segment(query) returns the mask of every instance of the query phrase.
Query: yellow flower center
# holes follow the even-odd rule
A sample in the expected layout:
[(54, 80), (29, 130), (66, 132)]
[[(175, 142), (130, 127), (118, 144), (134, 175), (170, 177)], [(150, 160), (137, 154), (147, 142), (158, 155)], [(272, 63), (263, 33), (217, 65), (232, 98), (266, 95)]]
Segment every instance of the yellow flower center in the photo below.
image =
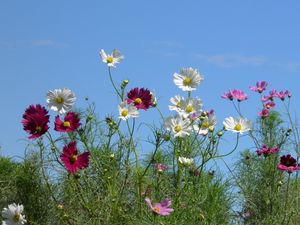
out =
[(108, 64), (109, 63), (113, 63), (114, 59), (112, 56), (108, 56), (106, 60)]
[(188, 77), (187, 77), (183, 80), (183, 84), (186, 86), (190, 86), (192, 82), (192, 79)]
[(241, 124), (236, 124), (234, 128), (234, 130), (239, 131), (241, 131), (242, 127)]
[(36, 128), (36, 132), (39, 133), (42, 131), (42, 127), (41, 126), (37, 126)]
[(57, 96), (55, 100), (56, 102), (56, 103), (60, 104), (64, 102), (64, 100), (61, 96)]
[(186, 108), (186, 112), (189, 113), (193, 112), (194, 110), (193, 106), (192, 105), (188, 105)]
[(179, 125), (177, 125), (176, 127), (175, 125), (174, 131), (177, 133), (181, 131), (182, 129), (183, 128)]
[(73, 163), (77, 160), (78, 156), (74, 154), (74, 156), (73, 154), (70, 158), (70, 162)]
[(155, 208), (154, 206), (153, 211), (158, 214), (160, 213), (160, 208), (156, 207)]
[(125, 117), (128, 115), (128, 112), (125, 108), (121, 113), (122, 116)]
[(20, 218), (20, 213), (19, 215), (18, 213), (14, 215), (13, 220), (15, 223), (19, 222)]
[(142, 102), (141, 98), (136, 98), (134, 101), (135, 104), (141, 104)]
[(69, 121), (64, 121), (63, 126), (67, 128), (69, 128), (71, 125)]
[(209, 123), (207, 122), (205, 122), (202, 124), (202, 128), (206, 129), (209, 128)]

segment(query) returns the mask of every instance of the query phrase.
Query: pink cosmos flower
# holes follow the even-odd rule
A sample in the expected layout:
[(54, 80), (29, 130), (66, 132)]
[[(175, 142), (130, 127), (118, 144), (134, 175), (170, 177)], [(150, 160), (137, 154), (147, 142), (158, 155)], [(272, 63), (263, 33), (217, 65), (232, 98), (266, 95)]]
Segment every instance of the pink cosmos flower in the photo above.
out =
[(276, 96), (279, 98), (283, 101), (284, 101), (286, 97), (290, 97), (289, 98), (292, 96), (290, 92), (287, 90), (286, 91), (282, 91), (278, 92)]
[(127, 102), (128, 104), (133, 103), (134, 106), (138, 109), (142, 109), (146, 110), (150, 107), (152, 106), (152, 97), (151, 93), (148, 89), (140, 88), (140, 89), (136, 87), (136, 88), (130, 90), (130, 91), (127, 95)]
[(155, 203), (155, 205), (153, 206), (150, 199), (148, 197), (144, 199), (148, 205), (153, 212), (157, 215), (166, 216), (171, 215), (169, 214), (175, 210), (171, 208), (168, 207), (171, 205), (171, 201), (168, 199), (163, 200), (161, 203)]
[(258, 81), (256, 84), (256, 86), (250, 86), (249, 88), (253, 91), (260, 93), (262, 93), (265, 89), (266, 91), (266, 88), (268, 84), (266, 81)]
[(287, 171), (288, 173), (292, 173), (293, 171), (300, 170), (300, 165), (298, 164), (297, 163), (296, 159), (290, 156), (292, 155), (289, 154), (287, 155), (285, 155), (280, 158), (280, 162), (278, 166), (278, 169), (283, 171)]
[(229, 91), (225, 93), (220, 97), (224, 99), (228, 99), (232, 101), (234, 99), (233, 92), (234, 91), (230, 90)]
[(261, 102), (272, 101), (273, 101), (276, 96), (277, 98), (277, 92), (274, 88), (272, 91), (270, 91), (268, 96), (264, 96), (261, 100), (263, 101)]
[(264, 155), (264, 157), (266, 157), (276, 153), (280, 151), (281, 150), (277, 147), (275, 147), (271, 149), (268, 146), (264, 145), (263, 144), (262, 148), (256, 151), (258, 156)]
[(89, 157), (90, 153), (89, 152), (85, 152), (79, 155), (78, 154), (78, 150), (76, 146), (76, 141), (72, 142), (71, 142), (63, 148), (63, 152), (60, 156), (60, 158), (63, 162), (66, 168), (70, 173), (74, 173), (79, 169), (87, 168), (89, 163)]
[(41, 136), (48, 131), (49, 127), (48, 125), (49, 119), (48, 111), (43, 107), (41, 105), (37, 104), (38, 105), (31, 105), (26, 109), (24, 115), (23, 113), (23, 118), (22, 122), (23, 126), (23, 129), (30, 134), (32, 135), (27, 138), (31, 139), (35, 139)]
[(268, 102), (265, 104), (264, 105), (265, 108), (268, 109), (274, 108), (276, 105), (273, 101), (269, 101), (271, 102)]
[(232, 91), (234, 98), (236, 98), (239, 102), (242, 101), (247, 100), (248, 98), (248, 97), (245, 93), (240, 90), (235, 90), (237, 89), (233, 90), (233, 93)]
[(78, 115), (73, 112), (68, 112), (64, 118), (64, 121), (61, 120), (58, 114), (55, 118), (55, 130), (61, 132), (72, 132), (76, 130), (81, 124), (80, 125), (80, 120), (78, 116)]
[(268, 109), (263, 109), (262, 111), (258, 113), (259, 116), (263, 118), (265, 118), (269, 116), (269, 114), (270, 114)]
[(159, 173), (160, 171), (160, 173), (165, 171), (167, 168), (167, 166), (163, 164), (159, 163), (157, 163), (156, 165), (155, 163), (155, 168)]

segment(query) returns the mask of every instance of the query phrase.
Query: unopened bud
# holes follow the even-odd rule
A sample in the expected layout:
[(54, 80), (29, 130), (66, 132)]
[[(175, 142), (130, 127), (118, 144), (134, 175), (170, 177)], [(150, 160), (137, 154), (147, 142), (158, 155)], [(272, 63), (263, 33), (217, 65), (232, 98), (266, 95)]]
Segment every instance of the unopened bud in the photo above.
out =
[(221, 132), (220, 130), (217, 134), (218, 137), (221, 137), (223, 134), (222, 130)]

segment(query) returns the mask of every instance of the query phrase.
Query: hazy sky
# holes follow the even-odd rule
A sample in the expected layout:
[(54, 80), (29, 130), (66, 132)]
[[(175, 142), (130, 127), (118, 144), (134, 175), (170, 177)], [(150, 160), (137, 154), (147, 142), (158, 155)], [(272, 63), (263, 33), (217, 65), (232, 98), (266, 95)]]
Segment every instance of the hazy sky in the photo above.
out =
[[(118, 48), (126, 58), (112, 73), (118, 83), (125, 79), (130, 79), (129, 87), (145, 87), (155, 91), (159, 99), (160, 107), (165, 115), (171, 114), (168, 109), (169, 98), (176, 94), (183, 94), (172, 82), (173, 73), (184, 67), (195, 67), (206, 77), (196, 94), (203, 100), (205, 109), (215, 108), (220, 123), (227, 116), (236, 115), (231, 105), (219, 96), (229, 89), (239, 88), (250, 94), (249, 87), (259, 80), (267, 80), (275, 89), (289, 89), (293, 93), (294, 109), (298, 110), (300, 61), (300, 1), (245, 1), (235, 0), (221, 1), (188, 1), (163, 0), (157, 1), (103, 1), (99, 0), (95, 1), (22, 1), (10, 0), (0, 2), (0, 19), (1, 23), (0, 36), (0, 95), (2, 100), (0, 122), (0, 144), (3, 155), (23, 155), (27, 134), (23, 130), (21, 122), (23, 112), (28, 105), (39, 103), (45, 105), (45, 94), (50, 89), (68, 87), (74, 91), (78, 99), (76, 107), (86, 107), (84, 99), (87, 95), (91, 101), (96, 103), (97, 111), (102, 119), (109, 114), (117, 114), (118, 101), (109, 82), (106, 66), (100, 62), (99, 52), (102, 48), (109, 52), (114, 48)], [(258, 96), (253, 94), (243, 106), (247, 116), (254, 118), (258, 111)], [(159, 114), (153, 110), (149, 112), (142, 112), (139, 121), (159, 121)]]

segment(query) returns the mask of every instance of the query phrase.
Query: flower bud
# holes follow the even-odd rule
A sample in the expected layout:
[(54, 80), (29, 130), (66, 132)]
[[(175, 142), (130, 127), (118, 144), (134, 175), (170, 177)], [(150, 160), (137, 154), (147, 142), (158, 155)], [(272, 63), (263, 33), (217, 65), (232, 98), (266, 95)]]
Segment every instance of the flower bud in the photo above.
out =
[(222, 130), (221, 132), (220, 130), (217, 134), (218, 137), (221, 137), (223, 134)]

